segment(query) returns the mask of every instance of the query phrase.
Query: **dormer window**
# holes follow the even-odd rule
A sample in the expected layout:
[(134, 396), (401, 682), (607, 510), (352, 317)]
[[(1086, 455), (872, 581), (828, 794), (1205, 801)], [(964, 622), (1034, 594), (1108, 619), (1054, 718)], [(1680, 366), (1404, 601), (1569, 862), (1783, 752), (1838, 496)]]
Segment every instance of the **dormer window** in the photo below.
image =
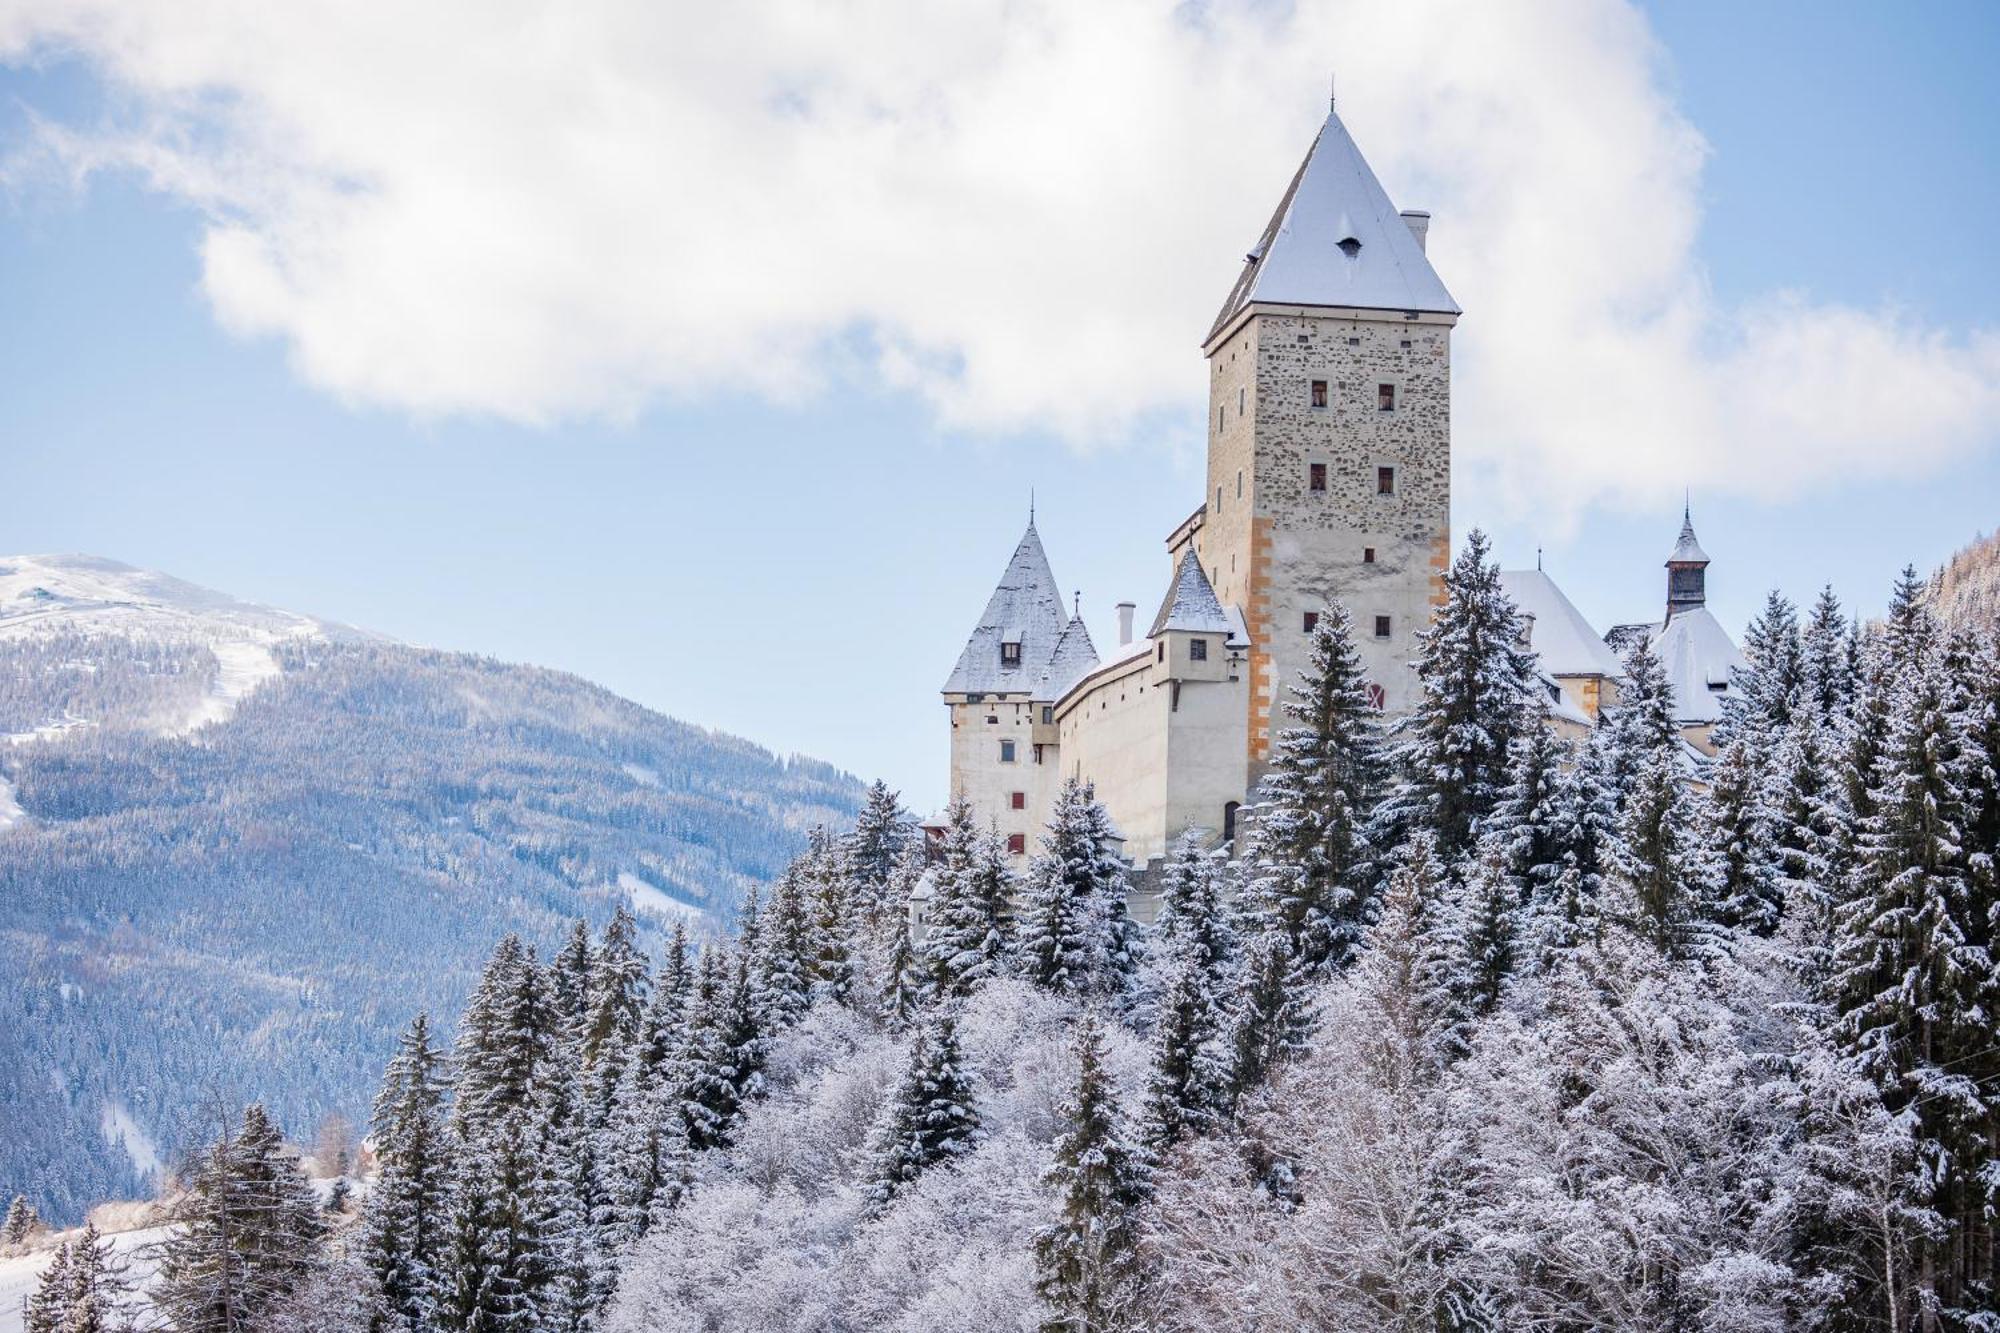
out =
[(1361, 247), (1361, 242), (1357, 237), (1347, 236), (1337, 242), (1338, 247), (1347, 258), (1352, 259), (1356, 257)]
[(1000, 663), (1003, 668), (1019, 667), (1022, 662), (1022, 644), (1018, 641), (1003, 641), (1000, 646)]

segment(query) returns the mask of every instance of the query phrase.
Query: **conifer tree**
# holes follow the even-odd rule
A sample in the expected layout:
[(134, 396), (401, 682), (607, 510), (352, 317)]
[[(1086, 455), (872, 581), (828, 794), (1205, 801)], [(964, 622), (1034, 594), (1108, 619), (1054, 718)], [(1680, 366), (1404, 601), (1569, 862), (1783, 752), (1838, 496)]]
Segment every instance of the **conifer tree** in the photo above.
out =
[(628, 908), (621, 903), (606, 927), (590, 962), (586, 992), (587, 1013), (582, 1034), (581, 1056), (583, 1068), (592, 1068), (607, 1050), (630, 1050), (638, 1043), (644, 1026), (645, 1001), (649, 981), (645, 959), (637, 945), (637, 922)]
[(1511, 942), (1474, 941), (1464, 934), (1454, 916), (1471, 919), (1465, 903), (1502, 899), (1495, 911), (1504, 916), (1510, 909), (1497, 855), (1484, 858), (1466, 883), (1479, 889), (1455, 908), (1446, 895), (1467, 891), (1451, 887), (1427, 836), (1414, 839), (1385, 885), (1381, 917), (1370, 933), (1367, 950), (1354, 973), (1354, 987), (1379, 1027), (1372, 1027), (1368, 1048), (1371, 1068), (1356, 1072), (1375, 1086), (1394, 1091), (1421, 1077), (1427, 1081), (1464, 1049), (1467, 1025), (1504, 983)]
[(1059, 1192), (1058, 1218), (1035, 1234), (1037, 1290), (1052, 1312), (1041, 1333), (1099, 1333), (1122, 1326), (1138, 1282), (1136, 1217), (1148, 1193), (1148, 1175), (1140, 1153), (1124, 1136), (1113, 1087), (1105, 1070), (1103, 1038), (1095, 1018), (1087, 1016), (1077, 1027), (1078, 1079), (1073, 1096), (1062, 1109), (1066, 1127), (1055, 1144), (1055, 1159), (1044, 1180)]
[(1230, 1060), (1222, 1042), (1223, 1011), (1213, 967), (1198, 939), (1190, 931), (1171, 942), (1168, 976), (1154, 1033), (1151, 1069), (1142, 1116), (1142, 1141), (1153, 1153), (1162, 1153), (1187, 1136), (1208, 1134), (1224, 1116), (1229, 1100)]
[(553, 1036), (543, 974), (535, 960), (533, 950), (512, 933), (502, 939), (485, 967), (462, 1016), (452, 1061), (455, 1072), (452, 1123), (462, 1138), (471, 1134), (476, 1126), (496, 1125), (505, 1114), (528, 1105), (536, 1072), (552, 1051)]
[(928, 992), (928, 978), (924, 963), (912, 939), (909, 915), (907, 909), (894, 917), (890, 926), (890, 936), (876, 988), (880, 1011), (891, 1027), (901, 1030), (909, 1025), (921, 1007)]
[(1732, 672), (1730, 696), (1723, 700), (1723, 717), (1716, 727), (1714, 738), (1717, 745), (1725, 748), (1731, 741), (1743, 739), (1754, 747), (1752, 753), (1765, 753), (1791, 723), (1794, 710), (1806, 683), (1804, 649), (1795, 606), (1775, 590), (1769, 593), (1764, 607), (1747, 627), (1742, 647), (1745, 665)]
[(1069, 778), (1060, 789), (1040, 853), (1030, 868), (1027, 906), (1021, 923), (1018, 955), (1024, 976), (1036, 985), (1060, 995), (1121, 997), (1128, 991), (1137, 967), (1137, 932), (1126, 911), (1127, 882), (1124, 867), (1109, 849), (1113, 837), (1109, 817), (1089, 784)]
[(1767, 765), (1758, 761), (1757, 747), (1768, 745), (1773, 735), (1789, 735), (1790, 727), (1779, 733), (1753, 729), (1746, 713), (1746, 726), (1722, 749), (1709, 773), (1710, 790), (1699, 808), (1699, 833), (1705, 840), (1708, 862), (1714, 877), (1709, 915), (1718, 925), (1768, 938), (1776, 932), (1784, 906), (1782, 873), (1775, 857), (1779, 841), (1767, 803)]
[(1012, 881), (998, 833), (978, 829), (969, 803), (958, 797), (946, 809), (946, 828), (939, 862), (932, 874), (930, 908), (923, 948), (928, 964), (930, 987), (941, 997), (962, 997), (1004, 969), (1010, 952), (1014, 926)]
[(830, 839), (816, 840), (809, 873), (811, 923), (814, 951), (809, 972), (811, 1000), (847, 1004), (850, 1000), (854, 984), (857, 920), (856, 882), (844, 846)]
[(962, 1064), (953, 1012), (946, 1006), (914, 1031), (906, 1068), (873, 1139), (874, 1168), (868, 1195), (871, 1211), (882, 1212), (901, 1188), (916, 1180), (928, 1167), (969, 1154), (983, 1138), (970, 1077)]
[(1305, 1052), (1311, 1028), (1309, 981), (1282, 932), (1270, 931), (1249, 938), (1244, 949), (1242, 983), (1230, 1027), (1230, 1098), (1233, 1102), (1262, 1083), (1274, 1067)]
[(1566, 790), (1566, 772), (1577, 764), (1574, 748), (1559, 738), (1542, 708), (1536, 724), (1528, 727), (1514, 743), (1506, 784), (1487, 823), (1488, 835), (1503, 856), (1502, 868), (1515, 893), (1517, 905), (1524, 907), (1547, 888), (1561, 872), (1567, 850), (1565, 818), (1574, 819), (1576, 814), (1565, 810), (1564, 801), (1575, 797)]
[(504, 1106), (493, 1119), (478, 1122), (478, 1131), (457, 1150), (441, 1289), (434, 1317), (437, 1328), (448, 1333), (485, 1333), (489, 1330), (535, 1329), (541, 1320), (551, 1267), (538, 1204), (541, 1188), (540, 1138), (535, 1106)]
[(1600, 725), (1604, 734), (1604, 782), (1615, 809), (1621, 816), (1643, 770), (1659, 756), (1677, 753), (1680, 743), (1674, 700), (1661, 663), (1648, 644), (1636, 644), (1626, 656), (1624, 679), (1619, 683), (1617, 704), (1605, 710)]
[(1843, 610), (1830, 585), (1821, 590), (1801, 634), (1801, 711), (1822, 726), (1836, 725), (1850, 710), (1855, 688), (1848, 652), (1848, 630)]
[[(612, 1173), (601, 1169), (600, 1154), (613, 1151), (615, 1144), (603, 1127), (593, 1129), (585, 1102), (588, 1080), (577, 1064), (559, 1061), (539, 1083), (527, 1126), (534, 1145), (523, 1204), (534, 1263), (524, 1269), (535, 1312), (534, 1327), (546, 1333), (581, 1333), (595, 1326), (597, 1312), (609, 1298), (615, 1273), (612, 1256), (628, 1239), (627, 1218), (611, 1197)], [(606, 1039), (596, 1067), (607, 1063), (616, 1035)]]
[(88, 1224), (74, 1242), (64, 1241), (23, 1307), (22, 1333), (121, 1333), (134, 1327), (127, 1302), (131, 1289), (121, 1265), (115, 1261), (110, 1243), (101, 1237), (94, 1225)]
[(1218, 987), (1236, 960), (1239, 946), (1224, 900), (1224, 882), (1230, 868), (1222, 852), (1204, 850), (1198, 832), (1190, 830), (1179, 838), (1161, 870), (1159, 907), (1153, 927), (1154, 947), (1171, 952), (1186, 941), (1212, 987)]
[(1447, 908), (1440, 922), (1440, 946), (1446, 954), (1441, 966), (1447, 977), (1446, 989), (1467, 1025), (1490, 1014), (1498, 1005), (1506, 985), (1518, 966), (1523, 908), (1507, 869), (1507, 852), (1496, 839), (1490, 842), (1463, 880), (1447, 890)]
[(792, 861), (773, 887), (770, 900), (758, 920), (758, 951), (753, 958), (755, 999), (761, 1021), (774, 1031), (786, 1029), (802, 1017), (811, 1004), (811, 975), (817, 951), (807, 882), (806, 855)]
[(643, 1026), (644, 1040), (639, 1068), (642, 1075), (648, 1077), (664, 1069), (684, 1039), (686, 1015), (693, 984), (693, 974), (685, 922), (676, 921), (660, 963), (658, 976), (649, 999)]
[(589, 1018), (591, 978), (597, 961), (588, 922), (579, 918), (574, 921), (562, 947), (550, 962), (547, 971), (548, 1026), (552, 1032), (581, 1033)]
[(429, 1327), (442, 1285), (441, 1273), (452, 1179), (452, 1142), (446, 1125), (446, 1081), (442, 1054), (432, 1043), (427, 1015), (419, 1014), (405, 1031), (388, 1066), (372, 1112), (373, 1137), (380, 1168), (364, 1212), (360, 1256), (386, 1312), (381, 1328), (421, 1330)]
[(682, 1093), (682, 1115), (685, 1138), (690, 1152), (728, 1146), (744, 1105), (762, 1095), (766, 1035), (755, 994), (749, 952), (740, 942), (725, 961), (719, 948), (704, 948), (690, 1014), (686, 1078)]
[(1533, 653), (1524, 646), (1518, 613), (1502, 589), (1485, 535), (1476, 529), (1444, 578), (1447, 598), (1429, 627), (1417, 633), (1416, 667), (1421, 693), (1414, 709), (1395, 727), (1392, 759), (1398, 778), (1381, 811), (1378, 845), (1399, 845), (1402, 831), (1420, 827), (1432, 833), (1439, 854), (1451, 864), (1471, 850), (1505, 787), (1513, 742), (1534, 719), (1529, 707), (1537, 692)]
[(1852, 872), (1842, 852), (1851, 844), (1841, 792), (1837, 747), (1831, 738), (1831, 725), (1809, 715), (1796, 718), (1772, 756), (1762, 795), (1771, 864), (1788, 927), (1794, 960), (1807, 976), (1823, 981), (1833, 943), (1833, 908)]
[(1336, 603), (1320, 613), (1311, 637), (1308, 660), (1283, 707), (1294, 724), (1280, 733), (1270, 771), (1260, 787), (1252, 872), (1259, 904), (1288, 935), (1294, 954), (1312, 971), (1345, 966), (1367, 925), (1368, 890), (1374, 875), (1365, 829), (1383, 782), (1383, 762), (1378, 715), (1366, 692), (1367, 682), (1346, 611)]
[[(1617, 836), (1617, 807), (1611, 781), (1610, 732), (1601, 726), (1575, 752), (1575, 762), (1559, 778), (1550, 818), (1554, 857), (1546, 869), (1534, 872), (1539, 880), (1553, 871), (1555, 882), (1567, 874), (1573, 879), (1564, 892), (1549, 891), (1547, 898), (1596, 904)], [(1545, 896), (1537, 894), (1534, 901), (1540, 903)]]
[(155, 1249), (160, 1264), (152, 1299), (178, 1333), (229, 1333), (249, 1327), (284, 1300), (310, 1271), (326, 1226), (317, 1200), (292, 1153), (260, 1105), (249, 1106), (235, 1135), (225, 1132), (195, 1163), (172, 1210), (173, 1229)]
[(845, 859), (853, 881), (855, 906), (863, 925), (872, 930), (880, 928), (888, 914), (904, 906), (889, 887), (899, 862), (918, 837), (915, 829), (897, 794), (879, 779), (869, 787), (854, 828), (845, 841)]
[(1691, 956), (1699, 943), (1716, 893), (1712, 862), (1695, 834), (1695, 802), (1676, 752), (1662, 747), (1643, 755), (1627, 786), (1612, 862), (1619, 895), (1618, 918), (1652, 946), (1677, 959)]
[(25, 1195), (17, 1193), (10, 1202), (4, 1221), (0, 1223), (0, 1243), (10, 1248), (21, 1246), (39, 1225), (39, 1218), (35, 1209)]

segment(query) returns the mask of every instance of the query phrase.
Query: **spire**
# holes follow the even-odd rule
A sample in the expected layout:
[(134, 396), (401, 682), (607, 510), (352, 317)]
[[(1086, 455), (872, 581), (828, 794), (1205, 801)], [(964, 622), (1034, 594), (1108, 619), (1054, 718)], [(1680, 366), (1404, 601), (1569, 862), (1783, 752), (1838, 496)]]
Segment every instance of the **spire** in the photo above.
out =
[(1191, 547), (1184, 550), (1172, 585), (1148, 634), (1149, 639), (1169, 630), (1230, 634), (1233, 627)]
[(1064, 627), (1059, 589), (1037, 531), (1031, 520), (942, 691), (946, 693), (1027, 693), (1050, 658)]
[(1339, 117), (1330, 107), (1324, 124), (1244, 266), (1205, 341), (1218, 337), (1245, 306), (1258, 303), (1458, 314), (1460, 310), (1429, 263), (1412, 227), (1393, 206)]
[(1676, 545), (1665, 563), (1668, 571), (1668, 593), (1666, 621), (1671, 622), (1676, 615), (1705, 606), (1705, 570), (1710, 560), (1699, 544), (1691, 523), (1691, 506), (1684, 502), (1683, 524)]

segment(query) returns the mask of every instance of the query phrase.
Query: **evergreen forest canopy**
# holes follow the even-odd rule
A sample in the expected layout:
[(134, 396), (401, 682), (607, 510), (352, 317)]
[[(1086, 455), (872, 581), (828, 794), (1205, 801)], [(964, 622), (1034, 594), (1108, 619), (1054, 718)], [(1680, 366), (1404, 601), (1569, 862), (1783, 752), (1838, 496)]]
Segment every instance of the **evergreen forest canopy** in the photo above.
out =
[[(370, 1122), (379, 1167), (358, 1204), (331, 1219), (309, 1205), (261, 1106), (187, 1165), (153, 1298), (176, 1330), (558, 1330), (1113, 1329), (1972, 1330), (2000, 1328), (1993, 1214), (2000, 1164), (1996, 850), (2000, 850), (2000, 642), (1940, 628), (1906, 570), (1884, 623), (1860, 630), (1827, 593), (1804, 614), (1774, 594), (1752, 627), (1713, 765), (1695, 766), (1679, 736), (1658, 664), (1638, 650), (1618, 708), (1582, 742), (1560, 739), (1482, 538), (1474, 533), (1420, 648), (1421, 704), (1386, 731), (1368, 704), (1347, 618), (1322, 614), (1273, 767), (1233, 860), (1183, 840), (1163, 872), (1158, 923), (1138, 926), (1090, 788), (1069, 785), (1024, 876), (960, 803), (937, 846), (924, 846), (880, 783), (848, 835), (817, 834), (724, 940), (673, 939), (649, 962), (622, 912), (597, 934), (581, 923), (546, 957), (517, 935), (500, 940), (449, 1041), (417, 1013), (388, 1064)], [(51, 1309), (113, 1310), (116, 1279), (51, 1276)]]

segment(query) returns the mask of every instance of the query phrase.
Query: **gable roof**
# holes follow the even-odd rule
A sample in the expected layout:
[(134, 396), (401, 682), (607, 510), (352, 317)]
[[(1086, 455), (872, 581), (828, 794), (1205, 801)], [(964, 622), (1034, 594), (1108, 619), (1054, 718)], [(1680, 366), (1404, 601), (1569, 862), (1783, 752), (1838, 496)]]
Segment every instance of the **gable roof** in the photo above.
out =
[(1167, 631), (1188, 631), (1231, 635), (1234, 628), (1193, 551), (1190, 547), (1183, 551), (1173, 582), (1148, 634), (1149, 639)]
[(1728, 633), (1706, 607), (1698, 606), (1677, 612), (1651, 640), (1651, 649), (1660, 660), (1673, 697), (1676, 720), (1684, 725), (1718, 721), (1722, 715), (1722, 702), (1731, 692), (1732, 671), (1748, 665)]
[(1337, 115), (1331, 111), (1242, 270), (1204, 342), (1213, 341), (1245, 306), (1259, 303), (1457, 314), (1461, 312)]
[[(1030, 693), (1053, 654), (1065, 627), (1060, 594), (1036, 528), (1031, 520), (942, 691), (946, 693), (984, 692)], [(999, 647), (1003, 641), (1022, 643), (1020, 664), (1002, 667)]]
[(1616, 679), (1624, 674), (1623, 663), (1548, 575), (1539, 570), (1503, 571), (1500, 575), (1502, 589), (1522, 614), (1533, 617), (1529, 632), (1530, 646), (1538, 656), (1541, 669), (1552, 676), (1597, 675)]

